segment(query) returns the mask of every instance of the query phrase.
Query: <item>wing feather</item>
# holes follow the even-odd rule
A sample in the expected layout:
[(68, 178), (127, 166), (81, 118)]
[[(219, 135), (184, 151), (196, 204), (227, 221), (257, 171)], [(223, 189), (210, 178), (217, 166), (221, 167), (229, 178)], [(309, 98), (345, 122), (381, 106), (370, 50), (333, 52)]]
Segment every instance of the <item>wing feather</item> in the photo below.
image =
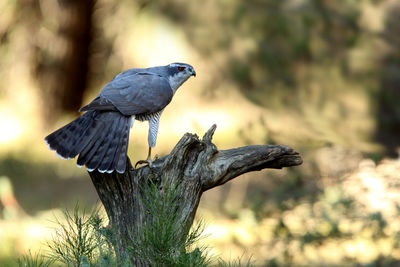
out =
[(165, 108), (165, 106), (169, 104), (173, 96), (173, 92), (167, 79), (159, 75), (151, 73), (141, 72), (130, 75), (121, 76), (114, 79), (103, 88), (99, 96), (108, 100), (123, 114), (127, 116), (142, 114), (149, 114), (157, 112)]

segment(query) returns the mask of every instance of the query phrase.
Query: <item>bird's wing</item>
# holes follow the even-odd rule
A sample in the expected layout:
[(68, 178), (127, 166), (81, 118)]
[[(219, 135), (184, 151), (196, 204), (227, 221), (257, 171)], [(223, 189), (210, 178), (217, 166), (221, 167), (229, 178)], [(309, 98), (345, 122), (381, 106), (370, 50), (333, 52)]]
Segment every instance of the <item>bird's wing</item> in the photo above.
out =
[(79, 113), (80, 112), (91, 110), (104, 110), (108, 111), (112, 110), (114, 111), (118, 111), (118, 109), (114, 106), (112, 102), (105, 98), (98, 96), (92, 101), (92, 102), (85, 106), (79, 109)]
[(111, 102), (113, 106), (125, 115), (149, 114), (157, 112), (163, 109), (171, 100), (173, 96), (173, 92), (167, 79), (159, 75), (147, 72), (141, 72), (137, 73), (124, 75), (118, 75), (101, 90), (99, 97), (107, 100), (105, 102)]

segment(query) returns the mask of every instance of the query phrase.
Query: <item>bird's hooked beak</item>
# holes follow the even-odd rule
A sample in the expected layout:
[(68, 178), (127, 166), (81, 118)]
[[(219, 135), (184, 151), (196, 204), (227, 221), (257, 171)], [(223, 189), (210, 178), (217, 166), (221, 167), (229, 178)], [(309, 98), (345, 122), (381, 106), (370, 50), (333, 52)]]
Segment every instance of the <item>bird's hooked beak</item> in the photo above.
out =
[(191, 69), (191, 76), (192, 76), (196, 77), (196, 73), (194, 69)]

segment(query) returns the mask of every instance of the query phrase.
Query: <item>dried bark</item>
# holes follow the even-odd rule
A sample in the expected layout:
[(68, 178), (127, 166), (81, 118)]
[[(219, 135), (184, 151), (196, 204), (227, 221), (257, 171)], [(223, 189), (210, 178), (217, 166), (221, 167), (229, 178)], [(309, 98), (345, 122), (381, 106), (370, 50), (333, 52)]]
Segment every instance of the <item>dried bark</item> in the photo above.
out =
[[(223, 184), (240, 175), (247, 172), (261, 170), (265, 168), (280, 168), (300, 165), (302, 160), (299, 154), (289, 147), (280, 145), (262, 145), (248, 146), (225, 150), (218, 150), (211, 140), (217, 126), (213, 125), (207, 132), (201, 140), (194, 134), (186, 133), (172, 150), (170, 154), (154, 162), (151, 167), (145, 166), (134, 170), (128, 158), (127, 163), (127, 172), (120, 174), (115, 172), (110, 174), (95, 172), (88, 172), (108, 215), (112, 227), (116, 233), (116, 249), (118, 257), (122, 257), (126, 251), (126, 246), (130, 240), (134, 240), (145, 217), (153, 215), (147, 213), (141, 202), (144, 193), (141, 189), (150, 179), (161, 188), (169, 184), (178, 184), (177, 190), (179, 202), (179, 211), (180, 217), (178, 221), (181, 226), (182, 234), (187, 235), (194, 218), (202, 193), (207, 190)], [(136, 266), (147, 266), (146, 262), (140, 262), (131, 256), (132, 263)]]

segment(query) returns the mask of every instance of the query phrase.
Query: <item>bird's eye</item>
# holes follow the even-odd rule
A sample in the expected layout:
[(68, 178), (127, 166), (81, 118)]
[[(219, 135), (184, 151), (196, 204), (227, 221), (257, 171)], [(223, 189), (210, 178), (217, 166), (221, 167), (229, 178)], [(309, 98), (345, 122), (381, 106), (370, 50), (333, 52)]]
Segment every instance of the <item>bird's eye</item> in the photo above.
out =
[(183, 71), (185, 68), (186, 67), (178, 67), (178, 71)]

